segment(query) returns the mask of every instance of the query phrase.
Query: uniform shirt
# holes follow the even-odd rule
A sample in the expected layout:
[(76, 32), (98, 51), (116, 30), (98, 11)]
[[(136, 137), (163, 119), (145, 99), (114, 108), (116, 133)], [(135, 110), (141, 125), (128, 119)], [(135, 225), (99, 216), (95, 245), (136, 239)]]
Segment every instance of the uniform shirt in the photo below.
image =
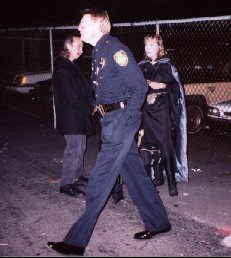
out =
[(148, 87), (148, 85), (144, 78), (143, 74), (135, 60), (130, 50), (116, 38), (109, 35), (110, 34), (104, 34), (93, 49), (92, 58), (93, 56), (93, 73), (92, 77), (93, 81), (93, 88), (95, 92), (96, 104), (109, 104), (121, 101), (128, 99), (128, 103), (126, 108), (133, 110), (137, 110), (142, 106)]

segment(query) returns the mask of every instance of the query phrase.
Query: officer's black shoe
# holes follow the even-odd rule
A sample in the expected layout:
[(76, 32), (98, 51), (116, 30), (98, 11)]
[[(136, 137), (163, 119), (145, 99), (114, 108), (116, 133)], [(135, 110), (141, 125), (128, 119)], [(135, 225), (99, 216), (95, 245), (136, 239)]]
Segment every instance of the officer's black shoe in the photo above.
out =
[(68, 184), (64, 186), (60, 186), (60, 193), (64, 193), (71, 196), (80, 196), (80, 195), (84, 196), (86, 195), (82, 190), (78, 189), (78, 187), (73, 184)]
[(88, 178), (84, 176), (80, 176), (75, 182), (74, 184), (77, 186), (87, 186), (87, 184), (89, 180)]
[(171, 226), (169, 226), (169, 227), (165, 229), (158, 232), (143, 231), (135, 234), (134, 237), (136, 239), (144, 240), (149, 239), (150, 239), (156, 235), (160, 233), (164, 233), (169, 231), (171, 228)]
[(85, 249), (85, 247), (81, 247), (70, 245), (64, 242), (48, 242), (47, 245), (54, 250), (60, 253), (65, 254), (71, 254), (81, 256), (83, 256)]

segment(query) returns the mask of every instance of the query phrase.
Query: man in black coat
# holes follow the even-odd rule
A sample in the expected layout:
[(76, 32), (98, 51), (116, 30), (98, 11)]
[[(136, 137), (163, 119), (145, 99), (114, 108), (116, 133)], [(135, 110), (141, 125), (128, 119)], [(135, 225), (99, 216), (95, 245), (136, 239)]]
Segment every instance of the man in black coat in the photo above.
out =
[(86, 136), (95, 133), (91, 119), (91, 115), (94, 109), (91, 97), (91, 88), (89, 83), (76, 61), (82, 53), (83, 43), (79, 37), (75, 36), (69, 36), (64, 41), (64, 45), (59, 58), (56, 59), (54, 63), (54, 69), (52, 81), (56, 115), (57, 129), (61, 135), (64, 135), (66, 142), (66, 146), (64, 151), (63, 160), (62, 176), (60, 184), (60, 192), (73, 196), (80, 195), (85, 195), (85, 193), (80, 190), (78, 186), (87, 184), (88, 178), (84, 176), (84, 154), (86, 150)]

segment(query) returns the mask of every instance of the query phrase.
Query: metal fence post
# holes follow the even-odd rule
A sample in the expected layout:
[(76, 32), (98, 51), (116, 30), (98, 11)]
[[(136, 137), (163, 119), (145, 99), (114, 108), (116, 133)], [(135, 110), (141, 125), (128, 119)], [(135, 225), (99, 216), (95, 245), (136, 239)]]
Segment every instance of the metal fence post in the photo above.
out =
[[(54, 58), (53, 51), (53, 46), (52, 33), (52, 29), (50, 29), (49, 32), (50, 49), (51, 67), (51, 71), (53, 75), (54, 66), (53, 59)], [(55, 108), (54, 99), (54, 95), (52, 98), (53, 111), (54, 119), (54, 127), (56, 130), (56, 115)]]

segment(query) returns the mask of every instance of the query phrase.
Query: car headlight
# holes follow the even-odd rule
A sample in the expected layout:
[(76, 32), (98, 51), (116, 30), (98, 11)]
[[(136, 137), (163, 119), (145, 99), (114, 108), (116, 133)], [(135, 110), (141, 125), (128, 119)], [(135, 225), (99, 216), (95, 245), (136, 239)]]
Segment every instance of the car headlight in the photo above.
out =
[(220, 116), (220, 112), (218, 108), (214, 107), (209, 107), (208, 110), (208, 115), (215, 116), (219, 117)]
[(22, 85), (24, 85), (28, 83), (27, 77), (25, 76), (19, 76), (16, 78), (16, 82)]

